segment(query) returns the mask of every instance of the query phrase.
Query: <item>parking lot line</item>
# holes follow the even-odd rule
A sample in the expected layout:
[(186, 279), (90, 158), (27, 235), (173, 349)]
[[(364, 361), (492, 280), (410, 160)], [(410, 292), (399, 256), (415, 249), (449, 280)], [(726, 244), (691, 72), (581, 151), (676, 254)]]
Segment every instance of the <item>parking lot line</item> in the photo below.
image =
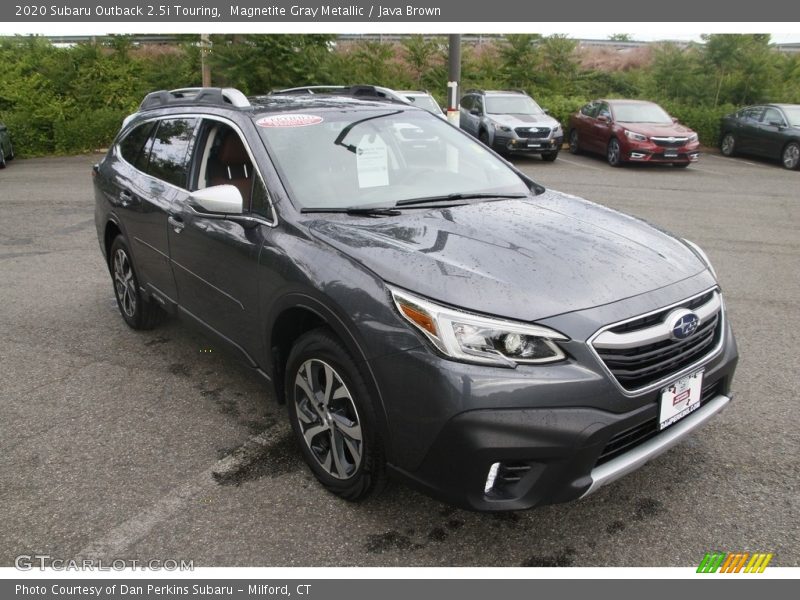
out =
[(573, 161), (559, 157), (557, 160), (581, 167), (587, 168), (600, 171), (604, 169), (597, 167)]
[(757, 163), (750, 162), (743, 159), (737, 158), (732, 158), (720, 156), (713, 154), (702, 154), (703, 158), (711, 158), (725, 162), (730, 162), (734, 161), (738, 163), (742, 163), (753, 166), (757, 166)]
[(202, 493), (207, 493), (216, 488), (219, 480), (239, 470), (245, 465), (252, 461), (252, 457), (275, 442), (275, 438), (280, 435), (282, 429), (274, 427), (266, 431), (250, 437), (242, 445), (229, 455), (221, 459), (198, 475), (175, 488), (153, 505), (113, 528), (100, 538), (93, 541), (78, 553), (79, 558), (99, 559), (118, 556), (147, 535), (159, 525), (183, 509), (189, 501)]

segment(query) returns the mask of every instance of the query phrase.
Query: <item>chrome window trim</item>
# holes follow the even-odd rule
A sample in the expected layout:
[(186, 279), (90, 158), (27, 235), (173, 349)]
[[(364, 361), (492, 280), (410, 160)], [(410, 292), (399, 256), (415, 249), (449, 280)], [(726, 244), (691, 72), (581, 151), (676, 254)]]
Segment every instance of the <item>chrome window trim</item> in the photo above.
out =
[[(684, 299), (648, 312), (631, 317), (603, 326), (588, 338), (586, 342), (590, 351), (594, 356), (606, 375), (611, 379), (621, 393), (627, 397), (636, 397), (653, 391), (662, 388), (670, 382), (676, 380), (697, 370), (718, 356), (724, 346), (726, 338), (725, 332), (726, 324), (724, 299), (718, 286), (714, 286)], [(715, 292), (720, 302), (719, 310), (720, 320), (718, 325), (721, 329), (718, 344), (702, 357), (691, 364), (652, 383), (642, 387), (631, 390), (626, 389), (617, 379), (602, 359), (593, 343), (598, 337), (611, 328), (667, 310), (672, 309), (713, 291)]]
[(115, 156), (124, 163), (143, 175), (156, 180), (163, 184), (186, 194), (192, 194), (189, 190), (160, 179), (142, 171), (130, 163), (122, 156), (120, 144), (134, 128), (146, 123), (171, 119), (185, 119), (189, 118), (215, 120), (231, 127), (239, 136), (253, 165), (254, 170), (264, 187), (272, 216), (272, 221), (260, 215), (255, 215), (248, 210), (248, 214), (240, 215), (250, 221), (274, 228), (278, 225), (278, 219), (273, 200), (250, 147), (242, 130), (237, 124), (228, 118), (207, 113), (175, 113), (155, 116), (129, 123), (123, 132), (118, 137), (113, 146)]

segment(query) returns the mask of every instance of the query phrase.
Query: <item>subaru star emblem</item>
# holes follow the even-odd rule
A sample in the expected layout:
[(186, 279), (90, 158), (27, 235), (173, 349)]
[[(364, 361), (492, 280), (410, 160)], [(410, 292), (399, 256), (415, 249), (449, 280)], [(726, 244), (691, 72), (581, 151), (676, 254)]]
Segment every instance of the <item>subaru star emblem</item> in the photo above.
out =
[(680, 309), (670, 314), (671, 330), (671, 334), (674, 340), (683, 340), (694, 334), (700, 323), (699, 317), (694, 313), (685, 309)]

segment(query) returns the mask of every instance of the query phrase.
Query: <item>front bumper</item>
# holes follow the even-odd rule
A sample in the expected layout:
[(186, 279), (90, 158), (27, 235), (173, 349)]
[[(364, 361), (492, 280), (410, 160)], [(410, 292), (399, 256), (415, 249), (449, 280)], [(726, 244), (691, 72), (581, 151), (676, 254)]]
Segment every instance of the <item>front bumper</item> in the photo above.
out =
[[(387, 400), (417, 412), (404, 423), (393, 423), (399, 443), (408, 450), (395, 453), (390, 467), (397, 474), (430, 495), (468, 509), (483, 511), (516, 510), (577, 499), (637, 468), (684, 438), (727, 405), (738, 354), (732, 333), (726, 323), (723, 350), (704, 365), (703, 406), (666, 430), (657, 433), (659, 389), (633, 398), (624, 396), (600, 369), (586, 366), (588, 357), (580, 356), (579, 364), (558, 366), (546, 377), (526, 382), (519, 370), (493, 369), (455, 363), (434, 356), (424, 348), (390, 357), (392, 365), (381, 376), (393, 371), (397, 380), (389, 382)], [(631, 431), (643, 431), (651, 426), (656, 428), (622, 453), (610, 454), (607, 449)], [(486, 482), (493, 465), (499, 463), (494, 486), (487, 493)], [(447, 374), (437, 381), (431, 369)], [(384, 370), (380, 360), (372, 365), (380, 372)], [(456, 414), (440, 421), (447, 412)]]
[(494, 149), (503, 152), (508, 152), (538, 154), (556, 152), (561, 149), (563, 142), (563, 135), (560, 135), (548, 138), (522, 138), (512, 133), (506, 133), (496, 132), (492, 144)]
[(696, 142), (677, 147), (666, 147), (658, 145), (652, 142), (635, 142), (629, 141), (622, 148), (624, 160), (635, 162), (668, 163), (681, 163), (696, 162), (699, 158), (699, 152), (700, 144)]

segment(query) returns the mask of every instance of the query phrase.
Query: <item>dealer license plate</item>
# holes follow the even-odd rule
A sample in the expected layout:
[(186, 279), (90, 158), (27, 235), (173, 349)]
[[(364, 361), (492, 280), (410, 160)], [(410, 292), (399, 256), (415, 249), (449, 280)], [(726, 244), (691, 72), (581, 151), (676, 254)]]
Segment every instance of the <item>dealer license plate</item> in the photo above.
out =
[(664, 152), (665, 159), (666, 158), (675, 158), (679, 155), (677, 151), (672, 151), (668, 150)]
[(701, 370), (678, 380), (662, 390), (660, 404), (659, 430), (662, 430), (680, 420), (699, 408), (702, 394), (702, 387), (703, 371)]

